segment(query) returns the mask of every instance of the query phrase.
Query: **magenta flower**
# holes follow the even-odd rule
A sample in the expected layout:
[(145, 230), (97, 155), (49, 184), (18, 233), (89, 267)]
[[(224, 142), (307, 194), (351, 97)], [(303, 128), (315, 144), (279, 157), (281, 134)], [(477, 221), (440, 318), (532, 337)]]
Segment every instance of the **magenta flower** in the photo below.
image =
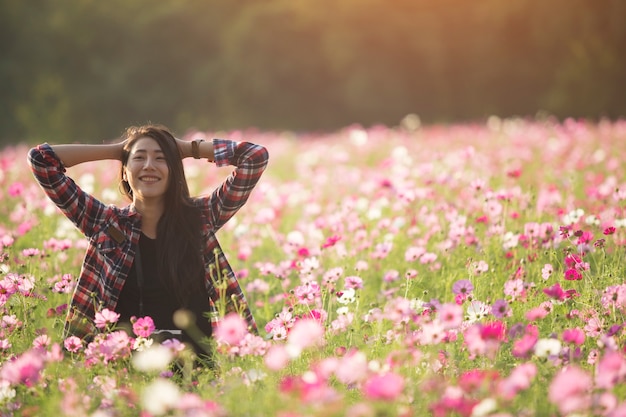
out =
[(582, 280), (582, 275), (577, 269), (573, 268), (570, 268), (565, 271), (565, 279), (570, 281), (575, 280)]
[(559, 301), (563, 301), (568, 298), (566, 293), (562, 288), (558, 282), (552, 286), (548, 288), (543, 289), (543, 292), (550, 297)]
[(38, 349), (32, 349), (25, 352), (13, 360), (5, 362), (0, 370), (0, 378), (5, 380), (13, 384), (18, 384), (22, 383), (31, 388), (40, 378), (40, 373), (43, 369), (45, 364), (45, 352)]
[(326, 240), (322, 246), (323, 249), (334, 246), (342, 237), (338, 235), (333, 235)]
[(154, 332), (155, 328), (154, 322), (152, 318), (148, 316), (137, 319), (133, 324), (133, 331), (135, 335), (140, 337), (147, 338)]
[(106, 308), (101, 311), (95, 313), (95, 324), (97, 328), (101, 329), (105, 329), (108, 325), (116, 323), (120, 318), (120, 314), (114, 312)]
[(562, 415), (566, 415), (576, 412), (584, 412), (588, 410), (591, 405), (591, 400), (592, 378), (588, 373), (575, 366), (571, 366), (564, 369), (556, 375), (550, 384), (548, 395), (550, 401), (557, 406)]
[(215, 333), (215, 337), (218, 342), (225, 343), (232, 346), (236, 346), (244, 338), (248, 331), (246, 321), (239, 315), (235, 313), (229, 313), (218, 325)]
[(616, 228), (612, 226), (605, 228), (603, 232), (604, 235), (611, 235), (615, 233), (616, 232)]
[(525, 333), (521, 338), (515, 341), (513, 346), (512, 353), (514, 357), (521, 358), (529, 357), (533, 349), (537, 342), (538, 338), (538, 330), (536, 326), (532, 325), (528, 325), (526, 328)]
[(582, 263), (582, 260), (578, 255), (574, 254), (568, 254), (564, 259), (565, 265), (569, 268), (575, 268)]
[(480, 330), (481, 336), (483, 340), (492, 340), (503, 341), (507, 338), (505, 337), (506, 331), (506, 325), (501, 321), (498, 320), (493, 322), (487, 323), (482, 326)]
[(528, 321), (534, 321), (539, 320), (544, 318), (548, 315), (549, 311), (547, 311), (544, 307), (540, 306), (531, 309), (526, 312), (525, 317)]
[(565, 329), (562, 334), (563, 341), (566, 343), (571, 343), (577, 345), (582, 345), (585, 340), (585, 334), (583, 330), (579, 328), (572, 329)]
[(369, 378), (365, 383), (363, 387), (363, 392), (366, 397), (370, 399), (377, 400), (393, 401), (401, 395), (405, 385), (404, 377), (392, 372), (381, 375), (375, 375)]
[(593, 240), (593, 235), (591, 232), (585, 231), (578, 237), (577, 243), (580, 245), (581, 244), (587, 244)]
[(9, 186), (8, 191), (9, 195), (12, 197), (16, 197), (21, 196), (24, 190), (24, 185), (20, 182), (14, 182)]

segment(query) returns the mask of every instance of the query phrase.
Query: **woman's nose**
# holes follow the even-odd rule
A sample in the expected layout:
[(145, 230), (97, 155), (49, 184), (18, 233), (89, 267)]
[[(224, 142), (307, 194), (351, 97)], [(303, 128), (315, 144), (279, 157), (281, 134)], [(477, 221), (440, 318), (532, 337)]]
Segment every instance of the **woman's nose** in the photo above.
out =
[(153, 168), (154, 166), (154, 162), (155, 162), (154, 158), (150, 157), (146, 157), (144, 163), (144, 168)]

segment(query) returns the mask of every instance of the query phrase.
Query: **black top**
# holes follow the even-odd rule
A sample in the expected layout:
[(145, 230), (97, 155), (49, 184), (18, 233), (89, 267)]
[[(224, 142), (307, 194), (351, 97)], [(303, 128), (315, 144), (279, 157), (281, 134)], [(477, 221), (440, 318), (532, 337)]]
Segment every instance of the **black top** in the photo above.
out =
[[(156, 260), (157, 258), (156, 239), (152, 239), (142, 233), (138, 244), (141, 252), (141, 260), (143, 280), (142, 294), (143, 298), (143, 312), (140, 311), (140, 293), (135, 265), (131, 269), (118, 300), (116, 311), (120, 316), (119, 323), (129, 323), (132, 316), (141, 317), (149, 316), (153, 319), (156, 329), (166, 330), (177, 329), (173, 322), (173, 313), (182, 308), (190, 309), (196, 317), (196, 324), (206, 336), (211, 336), (211, 326), (204, 314), (209, 309), (208, 294), (194, 292), (184, 303), (180, 303), (173, 294), (158, 277)], [(184, 341), (191, 342), (188, 338), (183, 337)]]

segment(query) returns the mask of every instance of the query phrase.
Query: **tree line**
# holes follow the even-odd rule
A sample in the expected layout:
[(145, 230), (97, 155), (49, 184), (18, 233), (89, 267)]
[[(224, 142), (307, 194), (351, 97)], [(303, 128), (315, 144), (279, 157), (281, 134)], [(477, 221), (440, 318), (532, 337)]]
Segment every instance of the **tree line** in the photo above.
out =
[(626, 114), (626, 2), (619, 0), (340, 0), (54, 0), (0, 0), (0, 79), (3, 87), (0, 99), (0, 144), (23, 140), (101, 140), (117, 136), (128, 125), (155, 122), (166, 124), (180, 132), (188, 128), (216, 130), (252, 127), (270, 130), (332, 130), (352, 123), (397, 125), (406, 114), (416, 114), (428, 124), (482, 119), (487, 116), (527, 116), (542, 111), (558, 117), (617, 118)]

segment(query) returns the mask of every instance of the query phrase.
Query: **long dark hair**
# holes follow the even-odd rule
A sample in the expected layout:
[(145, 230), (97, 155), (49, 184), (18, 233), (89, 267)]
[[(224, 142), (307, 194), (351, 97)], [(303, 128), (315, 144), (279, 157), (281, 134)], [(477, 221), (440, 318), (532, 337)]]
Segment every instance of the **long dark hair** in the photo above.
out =
[[(137, 126), (127, 128), (124, 138), (128, 139), (123, 149), (121, 175), (126, 165), (133, 145), (139, 138), (148, 137), (154, 139), (159, 145), (164, 154), (169, 170), (169, 182), (165, 197), (165, 208), (157, 227), (157, 268), (160, 278), (167, 288), (171, 290), (184, 308), (190, 295), (197, 291), (205, 291), (204, 282), (204, 270), (202, 258), (201, 222), (199, 209), (193, 205), (186, 180), (180, 152), (175, 139), (171, 132), (164, 126), (156, 125)], [(122, 191), (128, 198), (133, 199), (132, 191), (128, 182), (122, 180)]]

